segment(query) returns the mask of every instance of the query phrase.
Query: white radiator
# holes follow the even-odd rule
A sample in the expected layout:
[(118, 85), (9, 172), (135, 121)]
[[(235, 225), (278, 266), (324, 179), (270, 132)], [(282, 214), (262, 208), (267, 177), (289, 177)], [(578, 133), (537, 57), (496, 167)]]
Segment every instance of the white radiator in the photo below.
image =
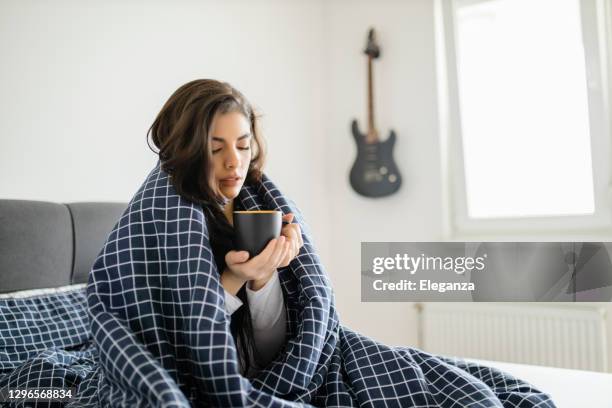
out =
[(426, 351), (438, 354), (472, 358), (597, 371), (607, 371), (605, 309), (594, 306), (578, 306), (530, 305), (495, 303), (418, 303), (419, 317), (419, 347)]

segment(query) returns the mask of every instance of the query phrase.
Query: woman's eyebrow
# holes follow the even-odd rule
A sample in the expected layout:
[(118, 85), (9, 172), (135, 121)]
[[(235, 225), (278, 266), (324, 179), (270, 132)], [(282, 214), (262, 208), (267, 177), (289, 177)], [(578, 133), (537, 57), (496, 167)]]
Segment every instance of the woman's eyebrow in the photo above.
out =
[[(213, 136), (212, 139), (213, 141), (222, 142), (220, 143), (225, 143), (225, 139), (221, 138), (220, 138)], [(238, 141), (246, 138), (252, 135), (249, 133), (247, 133), (237, 138)]]

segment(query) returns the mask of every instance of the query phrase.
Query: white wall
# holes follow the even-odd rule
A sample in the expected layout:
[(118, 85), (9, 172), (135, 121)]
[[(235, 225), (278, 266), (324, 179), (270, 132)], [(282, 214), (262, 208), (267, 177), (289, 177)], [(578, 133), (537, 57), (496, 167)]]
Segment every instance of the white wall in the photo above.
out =
[[(330, 82), (326, 120), (330, 159), (328, 165), (331, 210), (334, 227), (332, 231), (333, 253), (329, 268), (337, 293), (337, 301), (345, 324), (383, 341), (395, 344), (416, 344), (416, 315), (410, 303), (360, 303), (360, 242), (365, 241), (438, 241), (442, 230), (439, 151), (436, 122), (436, 96), (433, 18), (433, 3), (428, 0), (398, 1), (345, 1), (327, 2), (325, 12), (327, 19), (327, 76)], [(366, 128), (366, 59), (362, 51), (365, 46), (367, 29), (375, 26), (382, 56), (374, 64), (375, 106), (377, 125), (381, 138), (386, 138), (390, 129), (394, 129), (398, 136), (395, 158), (403, 178), (403, 186), (396, 195), (376, 200), (359, 197), (348, 185), (348, 173), (356, 153), (349, 126), (351, 118), (358, 118), (362, 130)]]
[(174, 90), (184, 83), (197, 78), (215, 78), (230, 82), (244, 93), (263, 113), (263, 126), (269, 145), (268, 173), (299, 205), (315, 231), (324, 259), (328, 258), (327, 205), (321, 198), (325, 196), (323, 161), (319, 157), (324, 141), (322, 117), (322, 27), (320, 2), (246, 1), (223, 2), (205, 1), (164, 2), (59, 0), (55, 1), (7, 0), (0, 2), (0, 141), (0, 197), (57, 201), (61, 202), (96, 200), (129, 201), (157, 160), (146, 144), (146, 132), (164, 103)]

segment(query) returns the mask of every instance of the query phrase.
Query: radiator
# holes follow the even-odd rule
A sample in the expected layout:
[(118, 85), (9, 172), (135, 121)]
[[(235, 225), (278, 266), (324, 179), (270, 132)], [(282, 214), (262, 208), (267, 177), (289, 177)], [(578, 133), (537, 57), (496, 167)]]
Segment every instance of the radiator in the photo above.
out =
[(607, 371), (605, 309), (594, 306), (578, 306), (530, 305), (495, 303), (418, 303), (419, 317), (419, 345), (423, 350), (438, 354), (471, 358), (597, 371)]

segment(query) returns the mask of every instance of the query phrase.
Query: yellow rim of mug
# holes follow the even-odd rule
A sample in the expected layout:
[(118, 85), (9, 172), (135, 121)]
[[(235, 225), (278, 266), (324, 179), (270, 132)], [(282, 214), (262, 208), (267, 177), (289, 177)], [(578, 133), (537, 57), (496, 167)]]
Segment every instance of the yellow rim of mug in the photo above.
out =
[(245, 213), (279, 213), (282, 211), (274, 210), (242, 210), (240, 211), (233, 211), (233, 213), (240, 213), (238, 214)]

